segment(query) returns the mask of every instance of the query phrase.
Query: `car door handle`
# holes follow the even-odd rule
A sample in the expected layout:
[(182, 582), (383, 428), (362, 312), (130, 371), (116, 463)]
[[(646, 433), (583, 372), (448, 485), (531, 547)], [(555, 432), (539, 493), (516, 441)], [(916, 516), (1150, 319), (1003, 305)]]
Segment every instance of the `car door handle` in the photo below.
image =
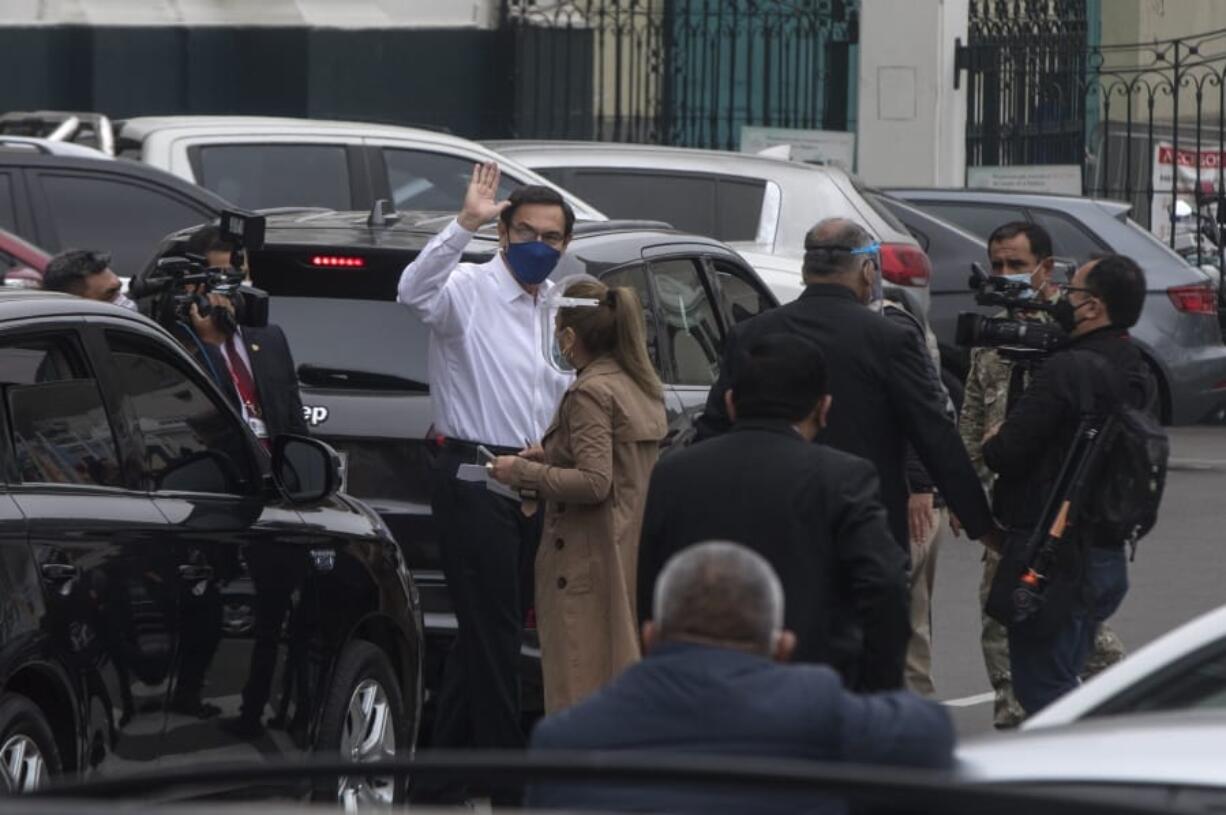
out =
[(211, 566), (203, 565), (185, 564), (178, 567), (179, 574), (182, 579), (189, 582), (194, 582), (212, 579), (214, 571)]
[(40, 570), (44, 578), (50, 581), (61, 582), (73, 580), (78, 576), (78, 570), (74, 565), (58, 563), (49, 563), (41, 565)]

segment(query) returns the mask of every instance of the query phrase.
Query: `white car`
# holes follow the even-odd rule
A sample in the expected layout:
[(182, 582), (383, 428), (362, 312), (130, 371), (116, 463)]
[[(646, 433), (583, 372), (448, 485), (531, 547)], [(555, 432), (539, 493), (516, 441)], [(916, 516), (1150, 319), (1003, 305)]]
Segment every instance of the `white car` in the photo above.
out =
[[(474, 162), (497, 161), (502, 169), (501, 198), (523, 183), (558, 187), (531, 170), (472, 141), (429, 130), (370, 123), (267, 117), (217, 116), (139, 117), (116, 122), (115, 146), (118, 156), (139, 160), (210, 189), (236, 205), (250, 210), (283, 207), (319, 207), (335, 210), (371, 210), (377, 199), (390, 199), (398, 210), (459, 211)], [(605, 220), (603, 214), (576, 197), (560, 190), (582, 220)]]
[[(1037, 730), (1071, 723), (1086, 718), (1148, 712), (1191, 710), (1226, 710), (1226, 605), (1190, 621), (1149, 643), (1042, 710), (1022, 725), (1022, 730)], [(1225, 740), (1220, 755), (1226, 756)], [(1226, 772), (1226, 760), (1221, 764)]]
[(840, 168), (743, 153), (650, 145), (586, 142), (495, 141), (486, 144), (505, 156), (525, 165), (592, 203), (612, 218), (646, 218), (668, 222), (682, 231), (705, 235), (726, 242), (746, 258), (783, 303), (796, 298), (804, 287), (800, 277), (805, 234), (816, 222), (829, 217), (845, 217), (865, 227), (882, 245), (882, 267), (887, 282), (905, 291), (914, 309), (926, 314), (931, 266), (923, 249), (905, 226), (854, 177)]
[(1207, 713), (1198, 711), (1103, 718), (1066, 726), (998, 734), (965, 741), (956, 750), (958, 777), (970, 783), (1011, 785), (1035, 792), (1093, 795), (1096, 799), (1117, 798), (1121, 803), (1187, 812), (1221, 813), (1226, 806), (1226, 711)]

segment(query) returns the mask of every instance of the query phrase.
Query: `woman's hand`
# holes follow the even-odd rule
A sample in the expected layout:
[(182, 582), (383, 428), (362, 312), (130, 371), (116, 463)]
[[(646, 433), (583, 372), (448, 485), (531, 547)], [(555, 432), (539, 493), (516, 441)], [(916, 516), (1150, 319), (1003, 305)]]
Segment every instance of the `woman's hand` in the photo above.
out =
[(543, 449), (540, 445), (534, 445), (519, 451), (518, 456), (533, 462), (543, 463), (545, 459), (545, 455)]
[(498, 456), (491, 462), (486, 465), (491, 478), (499, 482), (507, 485), (511, 484), (513, 470), (517, 456)]

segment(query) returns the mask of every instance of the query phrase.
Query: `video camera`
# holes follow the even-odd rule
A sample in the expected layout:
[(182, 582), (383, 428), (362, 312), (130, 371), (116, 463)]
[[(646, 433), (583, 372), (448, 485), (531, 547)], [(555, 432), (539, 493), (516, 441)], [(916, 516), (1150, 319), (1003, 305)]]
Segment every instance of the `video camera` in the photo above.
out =
[[(130, 295), (139, 301), (150, 297), (149, 314), (168, 329), (177, 324), (190, 325), (193, 305), (202, 317), (211, 317), (225, 333), (232, 334), (238, 326), (261, 327), (268, 323), (268, 296), (266, 292), (244, 284), (245, 274), (232, 260), (230, 266), (208, 268), (205, 256), (183, 251), (157, 259), (152, 269), (133, 280), (130, 286)], [(260, 249), (264, 244), (265, 216), (228, 209), (220, 214), (219, 239), (233, 247), (234, 257), (250, 249)], [(233, 306), (233, 310), (214, 306), (209, 299), (210, 293), (225, 296)]]
[(960, 346), (998, 348), (1007, 356), (1018, 358), (1044, 356), (1059, 347), (1068, 339), (1067, 334), (1056, 325), (1016, 319), (1013, 315), (1017, 311), (1053, 312), (1056, 304), (1039, 301), (1029, 283), (986, 274), (978, 263), (971, 263), (972, 273), (967, 285), (975, 292), (976, 303), (982, 306), (998, 306), (1009, 310), (1010, 317), (991, 318), (974, 312), (959, 313), (954, 340)]

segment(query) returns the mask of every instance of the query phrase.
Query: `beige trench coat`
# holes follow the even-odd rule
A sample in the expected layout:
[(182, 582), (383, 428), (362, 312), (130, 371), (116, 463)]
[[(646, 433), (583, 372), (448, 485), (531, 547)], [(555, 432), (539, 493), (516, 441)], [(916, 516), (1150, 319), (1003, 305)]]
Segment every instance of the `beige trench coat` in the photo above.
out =
[(517, 459), (512, 472), (512, 487), (535, 491), (545, 503), (544, 530), (535, 565), (535, 608), (541, 645), (546, 713), (556, 712), (586, 697), (639, 658), (635, 581), (642, 517), (650, 474), (668, 426), (663, 401), (646, 395), (611, 357), (603, 357), (587, 365), (565, 393), (553, 421), (542, 440), (546, 463)]

